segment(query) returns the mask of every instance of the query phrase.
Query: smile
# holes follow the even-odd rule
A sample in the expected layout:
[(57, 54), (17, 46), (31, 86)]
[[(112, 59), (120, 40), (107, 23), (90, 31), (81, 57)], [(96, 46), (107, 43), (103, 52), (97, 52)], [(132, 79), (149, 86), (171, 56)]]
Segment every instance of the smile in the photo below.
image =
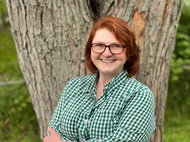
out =
[(103, 62), (110, 63), (116, 61), (113, 59), (99, 59)]

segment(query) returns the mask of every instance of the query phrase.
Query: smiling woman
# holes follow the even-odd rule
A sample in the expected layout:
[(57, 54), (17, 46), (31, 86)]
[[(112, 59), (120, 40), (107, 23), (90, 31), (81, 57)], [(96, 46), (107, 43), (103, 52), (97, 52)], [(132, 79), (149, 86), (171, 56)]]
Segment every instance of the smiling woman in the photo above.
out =
[[(139, 49), (136, 44), (134, 35), (132, 31), (125, 21), (122, 20), (117, 18), (110, 17), (108, 18), (104, 18), (98, 21), (93, 27), (89, 36), (89, 38), (86, 45), (85, 53), (87, 64), (88, 67), (91, 72), (94, 73), (96, 72), (97, 68), (94, 64), (91, 59), (91, 46), (93, 51), (94, 47), (91, 45), (95, 43), (108, 44), (117, 44), (122, 45), (122, 52), (120, 54), (119, 52), (117, 53), (122, 55), (123, 49), (127, 51), (123, 53), (125, 53), (127, 57), (127, 61), (125, 62), (124, 67), (128, 72), (128, 76), (130, 77), (136, 75), (139, 69), (139, 63), (140, 59), (139, 54)], [(105, 30), (108, 33), (104, 33)], [(117, 55), (118, 54), (116, 53), (113, 55)], [(126, 49), (124, 48), (125, 46), (126, 48)], [(106, 50), (106, 48), (103, 49)], [(110, 52), (112, 51), (111, 49)]]
[[(99, 80), (105, 80), (104, 85), (109, 82), (113, 78), (124, 70), (124, 64), (126, 63), (127, 59), (126, 48), (122, 48), (124, 47), (122, 46), (118, 48), (114, 48), (117, 46), (113, 46), (114, 45), (120, 45), (121, 43), (116, 39), (115, 35), (106, 28), (102, 28), (98, 30), (97, 30), (92, 42), (93, 46), (95, 44), (93, 43), (100, 43), (97, 45), (103, 45), (104, 48), (103, 47), (102, 53), (100, 52), (101, 53), (94, 52), (93, 48), (94, 49), (98, 49), (92, 46), (91, 58), (92, 62), (99, 72), (99, 78), (102, 78)], [(117, 51), (117, 54), (113, 53), (113, 51)], [(110, 48), (106, 48), (106, 46), (109, 47)], [(112, 45), (112, 46), (107, 46), (108, 45)], [(105, 47), (104, 45), (105, 43), (106, 45)]]
[(155, 128), (154, 109), (154, 98), (150, 89), (132, 77), (138, 72), (139, 66), (139, 49), (135, 43), (135, 39), (133, 33), (124, 20), (114, 17), (104, 17), (95, 23), (91, 30), (89, 38), (86, 45), (85, 52), (86, 63), (88, 68), (94, 74), (87, 76), (74, 78), (69, 81), (65, 88), (57, 106), (50, 122), (48, 131), (51, 133), (44, 138), (44, 142), (72, 141), (73, 142), (96, 142), (100, 141), (109, 142), (117, 142), (115, 141), (124, 142), (134, 141), (141, 142), (148, 142)]

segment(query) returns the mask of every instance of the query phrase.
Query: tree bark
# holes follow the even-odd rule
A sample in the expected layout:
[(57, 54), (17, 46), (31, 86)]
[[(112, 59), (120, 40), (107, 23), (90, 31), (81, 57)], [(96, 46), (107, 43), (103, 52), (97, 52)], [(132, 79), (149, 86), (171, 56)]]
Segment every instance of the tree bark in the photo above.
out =
[(156, 111), (155, 115), (157, 124), (156, 130), (152, 138), (152, 142), (162, 142), (164, 114), (164, 112), (167, 94), (168, 84), (170, 58), (174, 48), (175, 42), (175, 35), (177, 26), (181, 12), (182, 6), (182, 0), (37, 0), (6, 0), (11, 26), (12, 32), (17, 50), (19, 62), (22, 71), (30, 93), (32, 102), (36, 113), (39, 124), (42, 138), (46, 133), (47, 127), (52, 114), (63, 89), (66, 83), (70, 78), (89, 74), (89, 73), (84, 64), (84, 49), (89, 31), (94, 21), (101, 17), (110, 15), (122, 18), (127, 21), (134, 31), (138, 44), (141, 50), (141, 60), (140, 71), (137, 77), (139, 80), (149, 86), (153, 92), (155, 96)]

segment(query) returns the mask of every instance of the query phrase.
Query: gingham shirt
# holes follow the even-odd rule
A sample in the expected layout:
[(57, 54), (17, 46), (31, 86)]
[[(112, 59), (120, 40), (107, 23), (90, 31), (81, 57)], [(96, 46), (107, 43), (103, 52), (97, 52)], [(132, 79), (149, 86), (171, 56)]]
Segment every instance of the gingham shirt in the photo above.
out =
[(88, 76), (75, 78), (68, 82), (59, 101), (51, 120), (49, 126), (51, 127), (61, 135), (62, 139), (73, 142), (149, 142), (151, 135), (155, 128), (154, 111), (154, 99), (150, 89), (135, 79), (126, 77), (128, 72), (124, 71), (118, 75), (114, 78), (109, 83), (105, 85), (102, 96), (96, 101), (96, 90), (97, 74), (90, 75)]

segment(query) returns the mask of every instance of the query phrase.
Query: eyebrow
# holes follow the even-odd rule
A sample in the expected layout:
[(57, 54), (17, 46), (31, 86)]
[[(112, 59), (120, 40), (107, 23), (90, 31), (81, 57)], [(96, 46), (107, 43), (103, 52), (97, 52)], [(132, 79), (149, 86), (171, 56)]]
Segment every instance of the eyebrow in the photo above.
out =
[(117, 44), (122, 44), (118, 42), (114, 42), (107, 44), (101, 41), (95, 41), (91, 43), (101, 43), (106, 45)]

